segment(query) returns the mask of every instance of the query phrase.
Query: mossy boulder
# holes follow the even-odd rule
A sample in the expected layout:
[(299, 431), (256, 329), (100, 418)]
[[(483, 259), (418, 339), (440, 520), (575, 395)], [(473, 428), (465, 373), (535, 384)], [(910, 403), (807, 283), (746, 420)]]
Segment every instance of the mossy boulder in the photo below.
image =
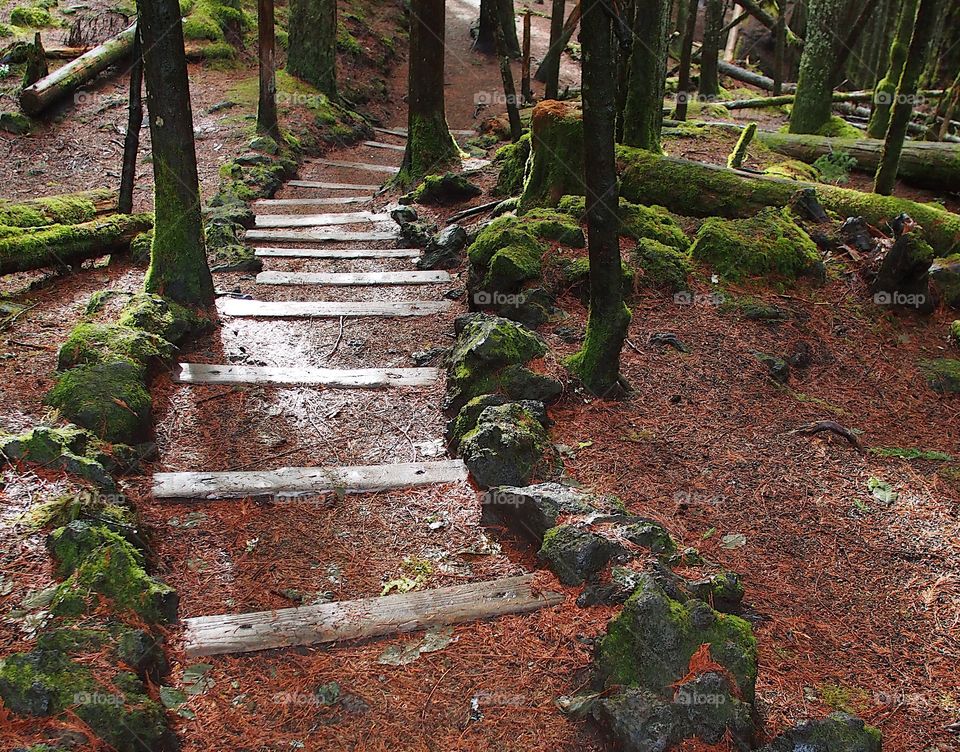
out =
[(151, 362), (168, 359), (172, 356), (174, 348), (171, 344), (159, 336), (142, 330), (116, 324), (81, 323), (74, 328), (58, 352), (58, 370), (65, 371), (78, 365), (102, 363), (117, 360), (125, 360), (139, 367), (144, 374)]
[(508, 403), (504, 405), (485, 408), (478, 418), (476, 427), (465, 435), (460, 443), (459, 453), (477, 484), (483, 488), (504, 485), (520, 486), (528, 483), (541, 465), (549, 444), (545, 429), (536, 416), (517, 403)]
[(703, 645), (709, 645), (709, 661), (718, 664), (735, 684), (734, 693), (748, 702), (753, 702), (757, 669), (757, 645), (749, 623), (735, 616), (722, 614), (697, 599), (683, 603), (670, 597), (651, 576), (645, 574), (631, 597), (627, 600), (621, 613), (608, 624), (607, 634), (602, 638), (597, 659), (598, 677), (606, 687), (617, 685), (638, 686), (665, 698), (673, 698), (675, 685), (691, 672), (691, 660)]
[(765, 208), (749, 219), (729, 220), (714, 217), (706, 220), (697, 234), (690, 253), (694, 259), (711, 265), (723, 277), (736, 281), (749, 277), (773, 275), (789, 279), (804, 275), (820, 278), (824, 275), (823, 265), (816, 245), (794, 219), (788, 209)]
[(818, 130), (817, 135), (832, 138), (861, 139), (865, 136), (864, 131), (855, 127), (839, 116), (832, 115), (828, 121)]
[[(447, 429), (447, 440), (451, 449), (455, 450), (464, 436), (475, 428), (481, 414), (487, 407), (504, 405), (515, 401), (503, 394), (484, 394), (469, 400), (459, 411), (454, 419), (448, 422)], [(533, 400), (520, 400), (519, 404), (545, 427), (549, 426), (549, 421), (544, 404)]]
[(138, 264), (149, 264), (151, 258), (154, 233), (152, 229), (139, 234), (131, 241), (130, 248), (131, 259)]
[(91, 596), (96, 593), (108, 597), (118, 609), (133, 611), (149, 623), (173, 623), (176, 619), (178, 600), (175, 590), (149, 576), (145, 571), (143, 554), (128, 541), (108, 527), (78, 520), (51, 533), (48, 539), (48, 546), (58, 563), (58, 573), (68, 578), (58, 587), (51, 604), (51, 612), (61, 616), (78, 616), (88, 612), (96, 602)]
[(956, 320), (950, 325), (948, 337), (954, 346), (960, 347), (960, 320)]
[(146, 293), (141, 293), (132, 296), (123, 309), (117, 322), (119, 325), (141, 330), (159, 337), (175, 345), (181, 343), (186, 337), (209, 330), (210, 322), (175, 302), (158, 295)]
[(575, 248), (583, 248), (586, 244), (586, 239), (583, 231), (578, 222), (572, 220), (568, 215), (551, 209), (537, 208), (526, 212), (519, 217), (520, 223), (525, 226), (537, 237), (543, 240), (553, 241), (563, 245)]
[(10, 13), (10, 23), (15, 26), (31, 28), (45, 28), (57, 25), (50, 13), (46, 8), (39, 6), (19, 6), (12, 9)]
[(103, 440), (110, 443), (135, 444), (144, 439), (149, 432), (151, 417), (151, 399), (143, 381), (142, 369), (128, 360), (114, 360), (78, 366), (61, 374), (52, 390), (46, 395), (46, 403), (56, 407), (65, 418), (78, 425), (90, 430)]
[(0, 112), (0, 130), (15, 135), (24, 135), (30, 132), (32, 125), (32, 121), (26, 116), (21, 113), (15, 112)]
[(860, 719), (847, 713), (837, 712), (824, 719), (804, 721), (780, 735), (768, 744), (760, 748), (759, 752), (818, 752), (822, 749), (826, 752), (882, 752), (882, 738), (880, 730), (866, 724)]
[(19, 435), (0, 434), (0, 452), (9, 460), (29, 462), (47, 467), (60, 469), (89, 481), (109, 493), (115, 492), (116, 486), (107, 468), (110, 459), (97, 439), (90, 433), (76, 426), (56, 427), (39, 426)]
[(465, 176), (450, 172), (439, 175), (432, 175), (426, 176), (417, 188), (402, 198), (403, 203), (416, 203), (428, 205), (448, 205), (470, 200), (482, 194), (482, 189), (472, 183)]
[[(639, 240), (645, 238), (656, 240), (679, 251), (686, 252), (690, 246), (690, 241), (675, 215), (663, 207), (655, 205), (647, 206), (632, 203), (621, 197), (619, 201), (620, 234)], [(586, 217), (586, 201), (584, 196), (563, 196), (557, 206), (557, 211), (571, 215), (581, 223)]]
[(960, 393), (960, 360), (941, 358), (921, 361), (919, 367), (929, 386), (937, 392), (946, 393)]
[(674, 292), (689, 289), (688, 279), (693, 269), (688, 252), (650, 238), (641, 238), (630, 253), (629, 261), (639, 271), (635, 278), (637, 284), (646, 287)]
[(572, 586), (581, 584), (604, 568), (614, 556), (622, 553), (623, 549), (606, 538), (582, 525), (561, 525), (546, 531), (537, 557), (552, 570), (563, 584)]
[(37, 636), (36, 647), (38, 651), (55, 651), (71, 657), (92, 653), (103, 653), (105, 648), (114, 662), (130, 668), (141, 678), (160, 679), (167, 666), (166, 660), (162, 650), (163, 638), (145, 630), (128, 626), (118, 621), (81, 627), (74, 622), (59, 620)]
[(498, 181), (494, 190), (494, 194), (500, 196), (518, 196), (523, 188), (529, 156), (531, 151), (531, 138), (529, 133), (525, 133), (516, 143), (507, 144), (497, 151), (494, 160), (499, 166)]
[(550, 482), (524, 487), (501, 486), (492, 488), (484, 495), (482, 502), (484, 518), (495, 518), (503, 521), (520, 534), (541, 546), (547, 532), (557, 526), (561, 517), (619, 513), (623, 511), (621, 502), (613, 497), (599, 495), (580, 489)]
[(930, 280), (944, 303), (949, 306), (960, 309), (960, 252), (947, 257), (934, 259), (929, 270)]

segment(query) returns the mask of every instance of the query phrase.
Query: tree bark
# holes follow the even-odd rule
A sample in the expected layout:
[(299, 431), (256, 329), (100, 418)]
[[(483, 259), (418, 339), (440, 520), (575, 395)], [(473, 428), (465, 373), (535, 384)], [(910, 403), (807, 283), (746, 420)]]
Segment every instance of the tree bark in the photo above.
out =
[(875, 10), (879, 0), (865, 0), (857, 16), (850, 27), (837, 55), (832, 69), (831, 78), (834, 85), (841, 85), (843, 77), (843, 73), (852, 52)]
[[(511, 134), (511, 140), (515, 143), (522, 137), (523, 129), (517, 102), (517, 97), (505, 31), (502, 24), (498, 22), (495, 34), (496, 34), (497, 52), (507, 111)], [(502, 5), (513, 0), (500, 0)], [(500, 16), (501, 21), (505, 16)]]
[(497, 54), (496, 29), (498, 24), (502, 24), (505, 32), (505, 40), (508, 54), (512, 59), (521, 56), (521, 51), (516, 30), (515, 12), (512, 1), (506, 4), (498, 0), (480, 0), (480, 16), (477, 34), (474, 44), (474, 49), (483, 54)]
[(686, 117), (690, 83), (690, 71), (692, 59), (692, 52), (696, 23), (699, 0), (689, 0), (688, 9), (680, 56), (676, 106), (674, 115), (677, 120), (685, 121)]
[(580, 22), (582, 9), (582, 0), (578, 0), (576, 5), (563, 25), (559, 39), (551, 45), (534, 76), (535, 81), (546, 82), (548, 73), (555, 68), (558, 76), (560, 67), (562, 55)]
[(460, 164), (460, 151), (449, 130), (445, 115), (444, 53), (445, 49), (445, 0), (412, 0), (410, 18), (410, 44), (408, 90), (408, 136), (403, 162), (396, 182), (405, 185), (432, 174)]
[[(559, 78), (561, 57), (557, 55), (550, 58), (550, 63), (547, 67), (547, 58), (551, 56), (549, 54), (544, 59), (541, 69), (543, 73), (543, 78), (539, 78), (541, 72), (537, 72), (538, 80), (545, 82), (545, 99), (557, 99), (559, 92)], [(563, 32), (565, 9), (566, 5), (565, 0), (553, 0), (550, 30), (550, 51), (558, 44)]]
[(836, 49), (836, 33), (844, 4), (843, 0), (810, 0), (809, 14), (806, 35), (806, 41), (801, 59), (796, 99), (791, 114), (789, 129), (790, 133), (816, 133), (828, 123), (831, 117), (832, 90), (833, 86), (832, 65)]
[(275, 23), (274, 0), (258, 0), (258, 45), (259, 67), (259, 90), (257, 120), (257, 132), (271, 137), (279, 144), (282, 140), (278, 118), (276, 91)]
[(616, 97), (613, 58), (611, 17), (606, 13), (603, 0), (585, 0), (581, 37), (584, 49), (583, 66), (583, 147), (585, 156), (586, 207), (590, 272), (590, 310), (583, 348), (566, 362), (568, 366), (592, 393), (602, 396), (610, 395), (618, 388), (620, 355), (631, 317), (622, 297), (622, 274), (619, 244), (618, 194), (614, 136)]
[(630, 60), (630, 73), (623, 118), (623, 143), (661, 153), (660, 141), (663, 112), (669, 21), (669, 0), (648, 0), (636, 5), (632, 27), (634, 40)]
[(900, 158), (913, 108), (913, 101), (915, 97), (919, 80), (937, 21), (937, 15), (939, 8), (939, 0), (921, 0), (906, 60), (896, 91), (896, 101), (893, 107), (884, 143), (880, 166), (875, 177), (874, 189), (877, 194), (890, 195), (895, 185)]
[(144, 53), (144, 68), (152, 145), (155, 188), (155, 231), (145, 285), (147, 291), (162, 294), (184, 305), (199, 306), (212, 302), (214, 291), (204, 246), (192, 112), (179, 4), (176, 0), (138, 0), (139, 23)]
[(143, 68), (142, 45), (137, 32), (133, 45), (128, 106), (128, 121), (124, 144), (123, 160), (118, 205), (118, 211), (123, 214), (131, 214), (133, 206), (133, 197), (139, 148), (140, 134), (143, 118), (142, 88), (143, 82)]
[(884, 138), (889, 123), (893, 100), (907, 56), (918, 8), (918, 0), (903, 0), (894, 38), (890, 48), (889, 62), (886, 74), (876, 85), (874, 108), (867, 129), (867, 135), (872, 138)]
[(337, 9), (336, 0), (289, 0), (289, 37), (286, 69), (291, 74), (311, 84), (332, 99), (337, 99), (336, 62), (337, 22)]
[(701, 49), (699, 91), (700, 95), (708, 100), (718, 97), (720, 92), (719, 83), (718, 66), (720, 50), (720, 38), (724, 15), (724, 5), (723, 0), (707, 0), (705, 10), (703, 40)]

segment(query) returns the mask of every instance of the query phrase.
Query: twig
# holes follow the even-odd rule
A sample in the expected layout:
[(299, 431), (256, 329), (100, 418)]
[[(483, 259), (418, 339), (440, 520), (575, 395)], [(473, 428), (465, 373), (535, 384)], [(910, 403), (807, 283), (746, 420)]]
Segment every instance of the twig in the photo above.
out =
[(790, 434), (796, 434), (813, 435), (825, 431), (833, 433), (845, 439), (861, 453), (863, 448), (857, 436), (849, 429), (834, 421), (829, 420), (825, 420), (803, 425), (785, 433)]
[(21, 316), (27, 312), (39, 306), (39, 302), (38, 302), (23, 309), (3, 320), (0, 324), (0, 331), (4, 331), (10, 328), (16, 321)]
[(337, 350), (341, 342), (343, 336), (344, 330), (344, 318), (342, 315), (339, 320), (339, 332), (336, 340), (331, 351), (326, 355), (327, 359), (333, 356)]
[(505, 200), (510, 199), (500, 199), (498, 200), (486, 203), (460, 211), (450, 216), (446, 221), (447, 226), (456, 222), (484, 212), (489, 209), (493, 209)]

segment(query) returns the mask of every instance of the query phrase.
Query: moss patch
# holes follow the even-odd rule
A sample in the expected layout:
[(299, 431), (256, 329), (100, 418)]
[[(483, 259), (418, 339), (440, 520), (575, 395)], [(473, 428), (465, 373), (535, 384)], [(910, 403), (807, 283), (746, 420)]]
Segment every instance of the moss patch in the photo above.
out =
[(482, 487), (525, 485), (530, 481), (548, 445), (546, 431), (537, 418), (518, 403), (509, 403), (504, 405), (487, 407), (480, 414), (476, 427), (461, 439), (459, 452), (477, 483)]
[(116, 491), (114, 482), (107, 469), (111, 463), (105, 447), (90, 433), (76, 426), (54, 427), (40, 426), (18, 435), (0, 434), (0, 451), (8, 459), (33, 463), (47, 467), (60, 469), (89, 481), (109, 493)]
[(39, 227), (57, 224), (73, 225), (91, 221), (97, 216), (97, 201), (103, 202), (112, 199), (113, 193), (109, 190), (97, 190), (74, 194), (70, 194), (34, 199), (19, 203), (0, 200), (0, 225), (14, 227)]
[(20, 6), (14, 8), (10, 14), (10, 23), (15, 26), (31, 28), (46, 28), (58, 25), (47, 9), (39, 6), (32, 6), (28, 7)]
[(476, 186), (463, 176), (449, 171), (441, 175), (427, 175), (413, 192), (403, 197), (403, 203), (410, 203), (446, 205), (469, 200), (482, 194), (482, 189)]
[(688, 280), (692, 267), (688, 253), (654, 239), (640, 239), (630, 255), (630, 263), (634, 265), (640, 273), (636, 283), (649, 287), (674, 292), (689, 289)]
[(141, 330), (159, 337), (173, 344), (180, 344), (187, 336), (200, 333), (209, 329), (211, 323), (175, 302), (154, 294), (140, 293), (132, 296), (123, 309), (117, 322), (118, 325)]
[(526, 174), (526, 170), (531, 150), (531, 138), (529, 132), (523, 135), (517, 142), (505, 145), (496, 152), (494, 160), (500, 166), (497, 184), (494, 190), (495, 195), (502, 196), (518, 196), (522, 191)]
[(814, 182), (818, 181), (820, 177), (819, 171), (811, 165), (799, 160), (787, 160), (773, 165), (764, 170), (764, 174), (787, 179)]
[(939, 359), (925, 360), (919, 363), (920, 370), (926, 379), (929, 386), (937, 392), (946, 393), (960, 393), (960, 360), (943, 358)]
[(115, 324), (83, 323), (75, 327), (58, 352), (58, 370), (64, 371), (79, 365), (101, 363), (113, 360), (126, 360), (138, 366), (144, 374), (150, 363), (157, 360), (165, 360), (172, 356), (174, 348), (170, 343), (158, 336), (142, 330)]

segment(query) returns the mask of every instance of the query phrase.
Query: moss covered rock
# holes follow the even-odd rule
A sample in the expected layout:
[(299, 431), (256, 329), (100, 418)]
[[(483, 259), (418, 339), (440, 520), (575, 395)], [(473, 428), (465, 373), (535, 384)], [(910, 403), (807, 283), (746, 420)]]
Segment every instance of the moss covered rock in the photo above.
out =
[[(662, 206), (646, 206), (632, 203), (624, 198), (619, 199), (620, 234), (639, 239), (646, 238), (658, 241), (677, 250), (685, 252), (690, 248), (690, 241), (675, 215)], [(558, 204), (557, 211), (569, 214), (579, 221), (583, 221), (586, 215), (585, 196), (563, 196)]]
[(52, 390), (47, 395), (46, 402), (59, 410), (61, 414), (70, 421), (90, 430), (102, 439), (110, 443), (135, 444), (144, 439), (149, 432), (151, 416), (151, 398), (144, 384), (141, 368), (127, 360), (115, 360), (79, 366), (61, 374)]
[(75, 327), (58, 352), (58, 370), (65, 371), (79, 365), (101, 363), (118, 360), (126, 360), (139, 367), (144, 374), (152, 361), (167, 359), (172, 356), (174, 348), (170, 343), (158, 336), (142, 330), (116, 324), (82, 323)]
[(476, 427), (462, 438), (459, 449), (460, 455), (475, 481), (482, 488), (503, 485), (524, 485), (529, 482), (542, 462), (549, 443), (545, 429), (537, 418), (518, 403), (508, 403), (504, 405), (485, 408), (478, 418)]
[(15, 112), (0, 112), (0, 130), (15, 135), (23, 135), (29, 133), (32, 128), (32, 121), (26, 116), (21, 113)]
[(208, 330), (210, 323), (188, 309), (175, 302), (158, 295), (146, 293), (133, 295), (123, 309), (118, 320), (118, 325), (138, 329), (157, 336), (175, 345), (180, 343), (188, 336)]
[(960, 320), (952, 322), (949, 329), (949, 338), (953, 345), (960, 348)]
[(823, 276), (823, 266), (816, 245), (794, 219), (789, 210), (768, 208), (749, 218), (740, 220), (706, 219), (696, 237), (690, 253), (694, 259), (711, 265), (724, 278), (739, 281), (746, 277), (773, 275), (785, 278), (795, 278), (800, 275)]
[(154, 233), (151, 229), (136, 236), (131, 243), (130, 248), (131, 259), (138, 264), (149, 264), (151, 258), (153, 238)]
[(654, 239), (646, 238), (639, 240), (636, 246), (630, 254), (630, 263), (638, 270), (637, 283), (642, 286), (676, 292), (689, 289), (688, 278), (692, 271), (692, 266), (688, 253)]
[(947, 257), (934, 259), (929, 270), (930, 280), (944, 303), (954, 308), (960, 309), (960, 252)]
[(531, 155), (520, 206), (524, 209), (540, 206), (555, 206), (564, 195), (580, 195), (584, 193), (584, 168), (582, 112), (575, 103), (550, 100), (538, 103), (532, 113), (531, 136)]
[(403, 197), (403, 203), (418, 203), (428, 205), (447, 205), (466, 201), (481, 195), (483, 191), (462, 175), (450, 172), (439, 175), (427, 175), (413, 192)]
[[(447, 440), (451, 449), (455, 450), (464, 436), (475, 428), (481, 414), (487, 407), (504, 405), (516, 401), (503, 394), (484, 394), (469, 400), (459, 411), (454, 419), (448, 422), (447, 429)], [(549, 425), (545, 407), (542, 402), (538, 402), (534, 400), (522, 400), (518, 403), (545, 427)]]
[(818, 170), (811, 165), (799, 160), (787, 160), (773, 165), (764, 170), (764, 174), (787, 179), (814, 182), (819, 181), (820, 174)]
[(499, 149), (496, 153), (494, 161), (499, 165), (498, 181), (494, 190), (495, 195), (502, 196), (518, 196), (523, 188), (529, 156), (531, 151), (531, 138), (529, 133), (525, 133), (518, 142), (509, 144)]
[(920, 361), (919, 366), (929, 386), (937, 392), (946, 393), (960, 393), (960, 360), (943, 358)]
[(833, 115), (818, 131), (817, 135), (834, 138), (858, 139), (862, 139), (865, 135), (863, 131), (855, 127), (839, 116)]
[(0, 434), (0, 451), (7, 459), (34, 463), (47, 467), (60, 469), (89, 481), (110, 494), (116, 490), (115, 484), (106, 467), (110, 459), (97, 439), (90, 433), (76, 426), (56, 427), (40, 426), (18, 435)]
[(806, 720), (775, 738), (771, 743), (760, 748), (759, 752), (798, 752), (802, 750), (838, 752), (882, 752), (882, 739), (880, 730), (866, 724), (860, 719), (846, 713), (837, 712), (824, 719), (816, 720)]
[(564, 585), (579, 585), (603, 569), (613, 556), (623, 550), (603, 536), (581, 525), (560, 525), (549, 530), (545, 533), (538, 556), (557, 576)]
[(12, 9), (10, 13), (10, 23), (16, 26), (32, 28), (45, 28), (57, 25), (47, 9), (40, 6), (19, 6)]

